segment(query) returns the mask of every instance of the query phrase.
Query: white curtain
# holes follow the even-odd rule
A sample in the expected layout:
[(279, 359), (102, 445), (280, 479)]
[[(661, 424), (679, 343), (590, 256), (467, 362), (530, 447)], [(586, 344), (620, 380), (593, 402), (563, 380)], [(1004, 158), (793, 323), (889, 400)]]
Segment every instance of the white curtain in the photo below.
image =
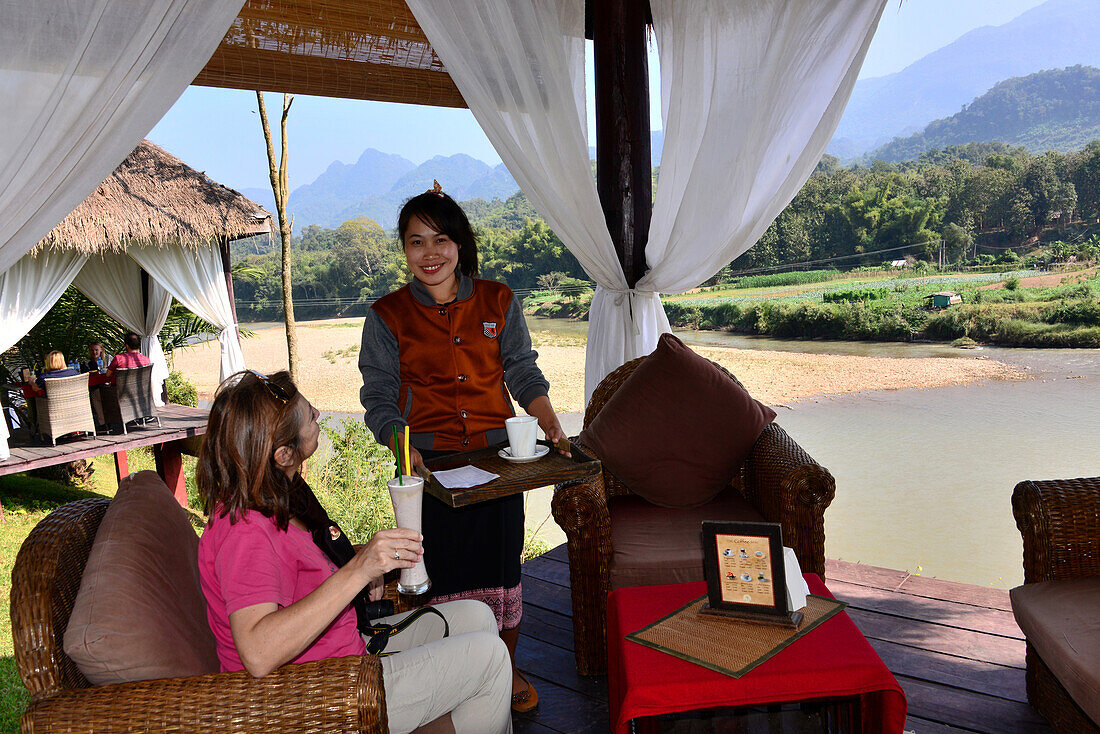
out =
[(217, 326), (221, 352), (220, 381), (246, 367), (239, 341), (233, 309), (229, 296), (220, 251), (216, 244), (194, 250), (187, 248), (131, 247), (127, 252), (151, 277), (162, 285), (184, 306), (201, 318)]
[(167, 318), (172, 301), (172, 295), (152, 278), (149, 279), (148, 310), (144, 310), (141, 269), (133, 259), (124, 253), (109, 252), (89, 259), (74, 281), (74, 285), (94, 303), (122, 325), (142, 337), (142, 353), (149, 357), (153, 365), (152, 374), (154, 401), (162, 406), (161, 387), (168, 374), (168, 367), (158, 336)]
[[(0, 354), (12, 347), (42, 318), (57, 301), (72, 282), (85, 262), (85, 256), (71, 252), (42, 252), (36, 257), (26, 255), (4, 272), (0, 272)], [(6, 421), (0, 419), (0, 462), (9, 456), (7, 440), (8, 436)]]
[(658, 294), (693, 288), (752, 245), (807, 179), (838, 122), (886, 0), (738, 0), (651, 0), (660, 57), (665, 140), (647, 255), (650, 271), (632, 290), (627, 288), (603, 219), (589, 165), (584, 123), (583, 52), (579, 49), (584, 0), (453, 0), (447, 3), (411, 0), (408, 4), (498, 153), (532, 202), (598, 285), (591, 308), (586, 366), (586, 400), (603, 376), (625, 361), (650, 352), (668, 325)]
[(0, 272), (5, 272), (84, 199), (124, 159), (169, 108), (206, 63), (243, 4), (243, 0), (0, 0), (0, 119)]

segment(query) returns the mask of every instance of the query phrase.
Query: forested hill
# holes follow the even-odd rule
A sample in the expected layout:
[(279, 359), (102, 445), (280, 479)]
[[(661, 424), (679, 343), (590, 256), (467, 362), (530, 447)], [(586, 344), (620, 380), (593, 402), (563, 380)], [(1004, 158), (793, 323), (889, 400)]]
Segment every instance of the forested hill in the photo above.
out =
[(1066, 69), (1050, 70), (1002, 81), (956, 114), (930, 123), (924, 130), (906, 138), (897, 138), (869, 153), (865, 160), (896, 162), (915, 159), (926, 151), (977, 142), (997, 141), (1023, 147), (1035, 154), (1052, 150), (1067, 152), (1083, 148), (1091, 140), (1100, 139), (1100, 69), (1088, 66), (1075, 66)]
[[(845, 160), (856, 157), (898, 136), (910, 135), (933, 121), (952, 114), (999, 81), (1048, 69), (1069, 67), (1078, 64), (1100, 66), (1100, 4), (1095, 0), (1048, 0), (1002, 25), (976, 28), (944, 47), (927, 55), (895, 74), (858, 80), (828, 152)], [(885, 12), (895, 12), (897, 3), (893, 1)]]

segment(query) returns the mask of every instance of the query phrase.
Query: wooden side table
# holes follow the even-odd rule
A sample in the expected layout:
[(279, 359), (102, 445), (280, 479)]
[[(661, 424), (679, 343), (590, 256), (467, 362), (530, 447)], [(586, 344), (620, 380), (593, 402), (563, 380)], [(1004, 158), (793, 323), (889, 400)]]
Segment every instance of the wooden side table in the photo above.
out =
[[(675, 719), (690, 712), (703, 716), (729, 714), (731, 709), (812, 702), (823, 704), (822, 730), (876, 734), (902, 734), (906, 717), (906, 699), (896, 680), (845, 612), (830, 618), (741, 677), (734, 678), (625, 639), (627, 635), (659, 619), (706, 593), (705, 582), (616, 589), (609, 595), (607, 607), (609, 712), (612, 731), (617, 734), (660, 732), (675, 725)], [(816, 574), (803, 574), (813, 594), (832, 597)]]

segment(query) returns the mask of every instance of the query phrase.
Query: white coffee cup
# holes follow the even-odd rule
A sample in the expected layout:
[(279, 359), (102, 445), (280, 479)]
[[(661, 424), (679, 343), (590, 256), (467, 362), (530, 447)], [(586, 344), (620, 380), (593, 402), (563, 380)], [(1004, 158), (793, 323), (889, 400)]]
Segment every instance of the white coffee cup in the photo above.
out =
[[(397, 527), (421, 531), (422, 503), (424, 482), (421, 477), (403, 476), (399, 479), (394, 477), (387, 482), (394, 510)], [(398, 591), (403, 594), (416, 595), (425, 593), (431, 585), (422, 556), (415, 566), (401, 569), (398, 584)]]
[(526, 458), (535, 455), (538, 424), (535, 416), (516, 416), (506, 419), (505, 424), (508, 436), (511, 456), (518, 458)]

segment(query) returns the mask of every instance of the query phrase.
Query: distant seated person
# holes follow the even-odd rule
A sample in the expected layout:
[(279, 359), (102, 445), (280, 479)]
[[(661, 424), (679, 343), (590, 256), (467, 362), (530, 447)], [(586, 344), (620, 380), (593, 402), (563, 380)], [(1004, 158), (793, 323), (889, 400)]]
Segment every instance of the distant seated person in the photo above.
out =
[(36, 380), (36, 384), (39, 389), (37, 394), (41, 395), (45, 395), (45, 380), (49, 379), (72, 376), (81, 374), (78, 370), (68, 367), (65, 359), (63, 353), (57, 350), (53, 350), (46, 354), (44, 362), (45, 366), (45, 370)]
[(103, 371), (108, 365), (108, 361), (102, 343), (98, 341), (94, 341), (89, 344), (88, 349), (88, 358), (81, 366), (81, 372), (87, 372), (89, 373)]
[(108, 379), (113, 382), (116, 369), (126, 369), (144, 366), (151, 363), (149, 358), (140, 353), (141, 337), (135, 333), (129, 331), (124, 340), (124, 351), (113, 358), (108, 368)]

